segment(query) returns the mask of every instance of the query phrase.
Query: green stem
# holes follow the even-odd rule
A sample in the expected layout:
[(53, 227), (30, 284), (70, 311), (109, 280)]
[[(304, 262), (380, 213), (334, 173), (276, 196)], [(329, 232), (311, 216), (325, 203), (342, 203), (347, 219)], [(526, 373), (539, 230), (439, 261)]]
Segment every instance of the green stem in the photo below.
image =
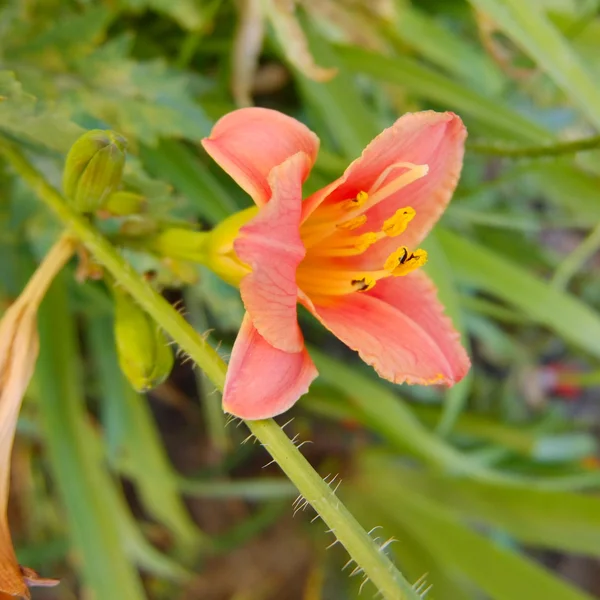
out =
[[(77, 213), (29, 162), (21, 152), (7, 141), (0, 139), (0, 152), (47, 206), (51, 208), (65, 226), (81, 240), (97, 259), (112, 275), (118, 284), (130, 294), (149, 315), (153, 317), (178, 344), (202, 369), (217, 388), (222, 391), (225, 379), (226, 365), (217, 353), (169, 303), (150, 287), (103, 237), (86, 218)], [(324, 482), (273, 419), (258, 421), (249, 421), (245, 424), (263, 445), (297, 488), (302, 496), (315, 508), (338, 540), (365, 574), (379, 590), (383, 598), (390, 600), (416, 600), (420, 596), (403, 577), (379, 546), (375, 543), (344, 506), (327, 483)]]
[(468, 144), (468, 150), (476, 153), (511, 158), (539, 158), (553, 156), (559, 156), (567, 154), (572, 154), (583, 151), (594, 150), (600, 148), (600, 135), (592, 137), (549, 145), (535, 146), (509, 146), (480, 144), (476, 143)]

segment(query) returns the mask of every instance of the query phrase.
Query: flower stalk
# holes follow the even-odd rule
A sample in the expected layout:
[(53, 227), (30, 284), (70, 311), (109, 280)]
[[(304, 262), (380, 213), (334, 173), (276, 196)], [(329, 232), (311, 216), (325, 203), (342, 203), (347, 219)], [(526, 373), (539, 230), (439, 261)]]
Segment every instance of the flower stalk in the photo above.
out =
[[(63, 223), (66, 228), (79, 239), (115, 279), (119, 286), (131, 295), (135, 300), (176, 342), (200, 367), (218, 390), (223, 390), (227, 366), (219, 355), (170, 304), (144, 281), (87, 219), (75, 211), (61, 195), (44, 178), (15, 146), (0, 138), (0, 153)], [(274, 420), (246, 421), (248, 427), (294, 484), (307, 502), (312, 505), (367, 578), (371, 580), (385, 600), (416, 600), (420, 596), (395, 567), (386, 554), (371, 538), (344, 506), (329, 485), (324, 482)]]

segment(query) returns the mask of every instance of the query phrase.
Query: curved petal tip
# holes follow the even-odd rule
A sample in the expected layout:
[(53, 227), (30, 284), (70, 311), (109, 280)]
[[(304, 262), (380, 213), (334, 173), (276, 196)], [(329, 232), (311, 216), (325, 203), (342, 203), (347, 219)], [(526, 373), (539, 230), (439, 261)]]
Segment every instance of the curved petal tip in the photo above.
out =
[(246, 314), (234, 346), (227, 374), (223, 396), (223, 410), (244, 420), (254, 420), (270, 418), (287, 411), (300, 397), (308, 391), (310, 384), (319, 373), (304, 347), (300, 352), (290, 353), (279, 350), (270, 345), (256, 330), (248, 314)]

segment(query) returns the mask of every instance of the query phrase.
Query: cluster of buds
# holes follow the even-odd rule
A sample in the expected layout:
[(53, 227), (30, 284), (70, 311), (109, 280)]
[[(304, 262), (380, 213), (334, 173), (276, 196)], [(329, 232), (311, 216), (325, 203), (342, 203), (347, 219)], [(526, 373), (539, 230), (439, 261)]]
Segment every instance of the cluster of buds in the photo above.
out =
[[(120, 134), (107, 130), (91, 130), (80, 137), (74, 144), (67, 155), (63, 178), (63, 188), (66, 196), (77, 210), (84, 214), (106, 214), (116, 216), (125, 216), (143, 212), (146, 198), (139, 194), (121, 189), (126, 157), (127, 141)], [(118, 356), (121, 369), (133, 388), (141, 392), (148, 391), (165, 380), (171, 371), (174, 359), (172, 351), (164, 334), (141, 308), (125, 293), (115, 288), (113, 292), (115, 304), (115, 336)]]

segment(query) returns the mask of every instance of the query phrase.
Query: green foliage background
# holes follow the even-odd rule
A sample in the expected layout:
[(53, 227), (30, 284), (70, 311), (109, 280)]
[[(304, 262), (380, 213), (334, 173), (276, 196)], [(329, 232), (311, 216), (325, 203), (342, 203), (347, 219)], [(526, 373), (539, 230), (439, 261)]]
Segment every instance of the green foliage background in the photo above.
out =
[[(307, 319), (304, 325), (321, 377), (292, 413), (297, 419), (285, 430), (315, 443), (302, 447), (321, 474), (340, 473), (340, 493), (367, 530), (381, 526), (372, 536), (397, 540), (385, 549), (412, 582), (426, 575), (432, 599), (581, 600), (600, 594), (597, 561), (586, 576), (568, 583), (547, 559), (551, 556), (600, 557), (600, 471), (596, 460), (600, 374), (600, 290), (597, 253), (600, 243), (600, 140), (600, 8), (597, 0), (450, 0), (407, 1), (305, 0), (295, 13), (316, 63), (339, 70), (328, 83), (306, 78), (294, 41), (282, 46), (281, 23), (269, 14), (260, 70), (273, 69), (278, 78), (256, 90), (255, 103), (284, 111), (306, 122), (322, 139), (322, 152), (307, 187), (314, 189), (336, 177), (373, 137), (405, 111), (429, 108), (456, 111), (469, 127), (464, 173), (453, 202), (429, 242), (430, 272), (475, 361), (470, 377), (450, 391), (389, 386)], [(324, 551), (332, 539), (306, 512), (291, 518), (294, 489), (274, 468), (261, 469), (268, 459), (260, 447), (242, 443), (243, 428), (225, 427), (217, 399), (201, 375), (179, 366), (168, 385), (148, 399), (133, 392), (119, 373), (114, 349), (110, 296), (102, 282), (75, 283), (74, 264), (54, 286), (40, 312), (41, 356), (23, 411), (15, 450), (11, 521), (20, 562), (64, 581), (59, 588), (33, 594), (35, 598), (136, 600), (146, 598), (266, 598), (341, 599), (358, 597), (360, 583), (340, 546)], [(198, 143), (218, 117), (235, 108), (230, 89), (239, 6), (223, 1), (110, 0), (100, 1), (6, 0), (0, 4), (0, 131), (17, 141), (48, 179), (58, 187), (65, 153), (84, 129), (112, 128), (127, 136), (131, 147), (125, 186), (147, 196), (149, 209), (139, 226), (167, 219), (210, 226), (250, 201), (204, 154)], [(0, 162), (0, 302), (9, 304), (61, 229), (11, 169)], [(243, 314), (237, 292), (196, 266), (165, 264), (128, 250), (127, 257), (140, 272), (155, 267), (174, 299), (183, 299), (191, 321), (227, 351)], [(570, 403), (562, 387), (548, 381), (559, 374), (574, 389)], [(571, 140), (587, 140), (575, 153)]]

